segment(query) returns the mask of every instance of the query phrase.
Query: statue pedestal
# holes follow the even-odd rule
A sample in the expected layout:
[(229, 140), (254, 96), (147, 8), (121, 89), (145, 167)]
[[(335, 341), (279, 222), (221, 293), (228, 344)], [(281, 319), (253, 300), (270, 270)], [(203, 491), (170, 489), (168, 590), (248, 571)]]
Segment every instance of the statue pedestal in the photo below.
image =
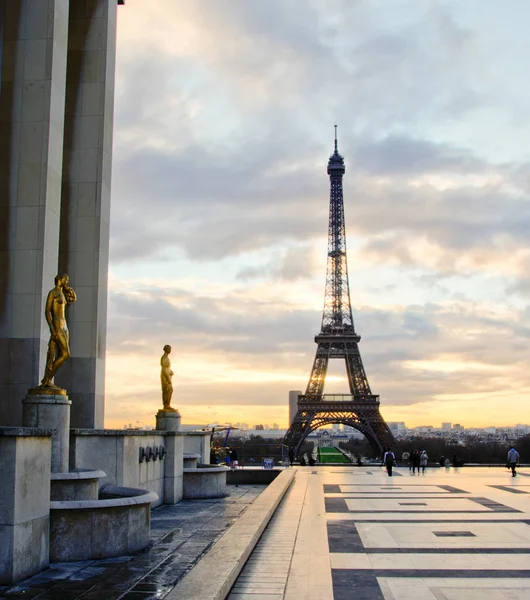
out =
[(39, 393), (39, 389), (37, 388), (28, 393), (23, 401), (23, 423), (25, 427), (31, 427), (56, 430), (51, 442), (51, 473), (64, 473), (69, 471), (69, 445), (70, 411), (71, 402), (66, 394), (57, 390), (58, 393)]
[(180, 431), (181, 417), (180, 413), (177, 411), (173, 411), (159, 410), (156, 416), (156, 430), (165, 431)]

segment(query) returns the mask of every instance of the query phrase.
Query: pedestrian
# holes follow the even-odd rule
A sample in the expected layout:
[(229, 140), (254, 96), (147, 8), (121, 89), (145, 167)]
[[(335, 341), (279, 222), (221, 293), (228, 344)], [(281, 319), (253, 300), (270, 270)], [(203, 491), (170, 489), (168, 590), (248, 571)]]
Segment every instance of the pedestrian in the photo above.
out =
[(289, 463), (292, 468), (294, 461), (294, 451), (292, 447), (290, 447), (288, 453)]
[(415, 474), (416, 469), (418, 470), (418, 474), (419, 474), (420, 464), (420, 455), (419, 450), (415, 449), (411, 452), (411, 454), (410, 458), (412, 465), (412, 473)]
[(428, 456), (425, 450), (422, 450), (419, 457), (420, 461), (420, 465), (424, 474), (425, 470), (428, 460)]
[(516, 477), (516, 467), (520, 460), (520, 456), (516, 449), (512, 446), (508, 452), (507, 457), (507, 467), (511, 468), (512, 473), (512, 477)]
[(386, 467), (388, 475), (388, 476), (392, 477), (392, 469), (395, 463), (395, 456), (391, 449), (389, 447), (384, 454), (383, 458), (383, 462)]
[(407, 461), (409, 464), (409, 471), (411, 467), (409, 461), (410, 457), (410, 453), (408, 451), (404, 451), (402, 454), (402, 464), (403, 466), (407, 464)]
[(230, 449), (230, 456), (232, 468), (233, 470), (237, 468), (238, 468), (238, 456), (237, 452), (235, 448)]
[(442, 454), (439, 461), (440, 467), (444, 467), (445, 465), (445, 458), (443, 454)]

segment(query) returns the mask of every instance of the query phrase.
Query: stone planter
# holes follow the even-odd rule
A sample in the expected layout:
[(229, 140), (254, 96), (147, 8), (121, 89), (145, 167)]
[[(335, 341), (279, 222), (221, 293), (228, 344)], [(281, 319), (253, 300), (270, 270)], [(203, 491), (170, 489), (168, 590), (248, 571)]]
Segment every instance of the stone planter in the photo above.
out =
[(153, 492), (141, 489), (112, 486), (105, 486), (100, 493), (100, 500), (51, 501), (50, 506), (50, 562), (93, 560), (129, 554), (148, 546), (150, 529), (150, 504), (158, 500), (158, 496)]
[(227, 495), (226, 486), (226, 476), (229, 469), (225, 467), (213, 467), (209, 465), (203, 467), (184, 469), (183, 490), (183, 499), (214, 498), (224, 497)]

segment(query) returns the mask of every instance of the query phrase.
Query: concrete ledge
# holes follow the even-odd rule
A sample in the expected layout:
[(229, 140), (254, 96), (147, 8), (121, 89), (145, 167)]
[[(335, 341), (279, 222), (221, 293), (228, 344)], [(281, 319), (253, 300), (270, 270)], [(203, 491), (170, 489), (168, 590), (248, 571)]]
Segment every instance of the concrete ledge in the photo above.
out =
[(51, 473), (51, 480), (65, 481), (70, 480), (97, 479), (106, 477), (106, 473), (100, 470), (76, 469), (66, 473)]
[(227, 596), (279, 504), (295, 477), (296, 472), (292, 470), (285, 470), (279, 475), (220, 539), (213, 546), (210, 550), (164, 599), (168, 600), (224, 600)]
[(49, 437), (55, 434), (56, 430), (54, 429), (48, 429), (28, 427), (0, 427), (0, 437)]
[(104, 486), (100, 493), (100, 499), (94, 500), (54, 501), (50, 501), (50, 509), (53, 511), (59, 510), (68, 511), (85, 510), (89, 509), (94, 510), (131, 506), (145, 504), (149, 504), (158, 500), (158, 494), (144, 489), (128, 488), (117, 486)]
[(119, 430), (105, 429), (101, 430), (89, 429), (71, 429), (69, 434), (76, 436), (118, 436), (123, 437), (146, 436), (164, 436), (168, 435), (175, 436), (183, 436), (188, 435), (184, 432), (176, 432), (172, 431), (170, 432), (154, 430)]

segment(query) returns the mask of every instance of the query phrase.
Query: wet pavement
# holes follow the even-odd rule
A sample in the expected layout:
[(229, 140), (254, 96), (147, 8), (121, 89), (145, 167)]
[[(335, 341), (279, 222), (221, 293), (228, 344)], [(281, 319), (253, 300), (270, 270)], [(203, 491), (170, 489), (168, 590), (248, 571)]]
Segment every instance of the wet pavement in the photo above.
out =
[(9, 599), (28, 598), (42, 600), (118, 600), (141, 600), (162, 599), (209, 549), (212, 545), (244, 512), (266, 487), (265, 485), (227, 486), (230, 495), (223, 499), (200, 500), (186, 500), (176, 505), (159, 507), (152, 512), (151, 531), (152, 546), (135, 555), (94, 561), (55, 563), (47, 570), (10, 588), (0, 586), (0, 597)]

